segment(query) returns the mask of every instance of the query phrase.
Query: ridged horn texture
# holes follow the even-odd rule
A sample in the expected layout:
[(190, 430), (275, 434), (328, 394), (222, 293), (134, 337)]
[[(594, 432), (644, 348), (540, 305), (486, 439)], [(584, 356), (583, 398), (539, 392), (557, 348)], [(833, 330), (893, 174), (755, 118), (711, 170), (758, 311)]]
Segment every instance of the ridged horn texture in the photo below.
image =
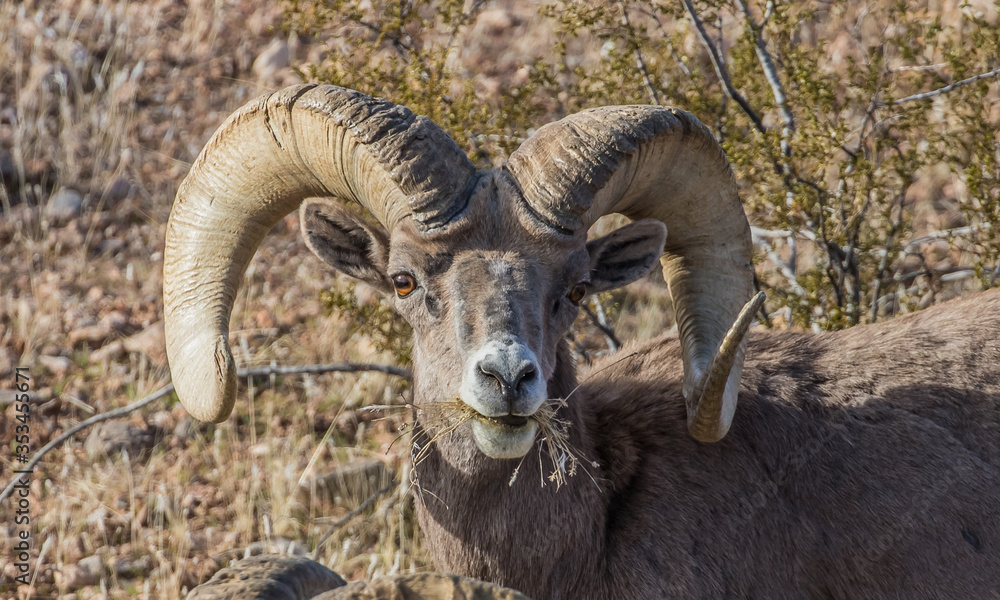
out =
[[(586, 110), (541, 128), (512, 155), (505, 167), (519, 185), (527, 208), (540, 222), (567, 236), (590, 227), (602, 214), (619, 213), (633, 219), (656, 218), (668, 227), (667, 241), (661, 263), (673, 301), (683, 352), (688, 428), (693, 437), (704, 442), (719, 441), (728, 431), (735, 411), (743, 361), (746, 328), (733, 325), (753, 291), (752, 244), (750, 230), (727, 158), (709, 130), (691, 114), (672, 108), (649, 106), (619, 106)], [(743, 330), (724, 353), (723, 360), (715, 360), (729, 329)], [(723, 368), (724, 385), (718, 385), (720, 374), (712, 371)]]
[(422, 232), (442, 227), (465, 209), (475, 168), (455, 142), (432, 122), (390, 102), (334, 86), (300, 85), (257, 98), (234, 113), (211, 138), (180, 187), (167, 226), (164, 256), (164, 311), (167, 352), (176, 391), (184, 407), (199, 420), (221, 422), (231, 413), (236, 393), (235, 367), (228, 341), (230, 315), (238, 287), (249, 262), (269, 229), (308, 197), (335, 197), (361, 204), (391, 231), (400, 220), (410, 216)]

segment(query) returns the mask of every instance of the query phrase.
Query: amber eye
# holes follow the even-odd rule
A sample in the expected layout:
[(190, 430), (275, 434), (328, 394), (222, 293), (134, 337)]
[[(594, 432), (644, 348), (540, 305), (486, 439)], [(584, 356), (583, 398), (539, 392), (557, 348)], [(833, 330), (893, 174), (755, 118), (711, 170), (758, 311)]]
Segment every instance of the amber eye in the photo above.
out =
[(403, 298), (407, 296), (415, 290), (417, 286), (416, 279), (411, 274), (403, 272), (404, 273), (398, 273), (391, 276), (394, 287), (398, 297)]
[(586, 284), (582, 283), (579, 283), (573, 287), (567, 295), (567, 297), (573, 304), (578, 305), (584, 297), (586, 293)]

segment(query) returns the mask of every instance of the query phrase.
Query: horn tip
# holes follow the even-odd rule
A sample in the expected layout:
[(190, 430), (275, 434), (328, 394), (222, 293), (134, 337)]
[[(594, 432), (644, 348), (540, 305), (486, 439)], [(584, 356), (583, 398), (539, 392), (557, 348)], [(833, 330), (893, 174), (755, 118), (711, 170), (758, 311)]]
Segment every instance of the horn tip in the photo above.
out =
[[(231, 414), (235, 403), (236, 387), (236, 373), (234, 360), (225, 338), (217, 334), (195, 336), (185, 346), (188, 350), (174, 360), (169, 360), (176, 393), (181, 403), (191, 416), (200, 421), (218, 423), (225, 421)], [(207, 356), (201, 356), (206, 350), (211, 354)]]

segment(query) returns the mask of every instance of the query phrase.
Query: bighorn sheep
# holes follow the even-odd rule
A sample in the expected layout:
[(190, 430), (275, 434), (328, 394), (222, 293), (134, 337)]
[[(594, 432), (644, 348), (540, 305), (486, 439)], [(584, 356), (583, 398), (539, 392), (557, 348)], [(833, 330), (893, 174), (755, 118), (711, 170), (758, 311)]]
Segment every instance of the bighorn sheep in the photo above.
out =
[[(728, 162), (709, 131), (684, 111), (647, 105), (590, 109), (541, 128), (498, 169), (477, 172), (460, 148), (428, 119), (353, 91), (305, 84), (257, 99), (236, 112), (212, 138), (180, 188), (167, 230), (164, 270), (164, 307), (169, 360), (180, 401), (198, 419), (221, 422), (232, 410), (237, 383), (227, 338), (230, 313), (241, 275), (269, 227), (301, 204), (302, 231), (311, 250), (337, 269), (381, 289), (414, 330), (414, 402), (426, 405), (459, 397), (477, 416), (441, 439), (416, 469), (425, 493), (418, 498), (419, 520), (438, 568), (506, 585), (537, 599), (734, 598), (981, 598), (1000, 593), (1000, 294), (995, 291), (882, 324), (825, 335), (751, 333), (744, 368), (745, 333), (761, 298), (753, 297), (750, 233)], [(624, 285), (648, 272), (659, 258), (669, 287), (680, 333), (632, 348), (636, 356), (579, 380), (564, 336), (584, 295)], [(539, 487), (544, 453), (536, 441), (536, 415), (554, 399), (570, 397), (557, 411), (585, 470), (561, 486)], [(588, 226), (609, 211), (638, 220), (588, 243)], [(372, 225), (335, 203), (315, 196), (361, 203), (381, 224)]]

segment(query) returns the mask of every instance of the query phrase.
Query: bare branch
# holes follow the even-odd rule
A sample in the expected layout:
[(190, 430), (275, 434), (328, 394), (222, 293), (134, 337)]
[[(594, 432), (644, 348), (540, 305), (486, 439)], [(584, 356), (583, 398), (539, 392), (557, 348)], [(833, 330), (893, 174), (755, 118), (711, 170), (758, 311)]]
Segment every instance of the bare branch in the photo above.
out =
[(1000, 67), (989, 72), (980, 74), (958, 81), (953, 82), (946, 86), (932, 91), (916, 94), (888, 102), (879, 102), (876, 107), (887, 107), (912, 101), (928, 99), (943, 94), (950, 92), (957, 88), (982, 80), (1000, 76)]
[(634, 29), (629, 19), (626, 7), (623, 0), (617, 0), (622, 13), (621, 23), (627, 29), (629, 37), (629, 42), (636, 57), (637, 67), (642, 75), (645, 88), (653, 105), (659, 105), (660, 101), (656, 90), (651, 80), (650, 75), (642, 54), (640, 44), (637, 43)]
[(902, 252), (908, 254), (915, 252), (922, 245), (936, 240), (947, 239), (970, 235), (991, 229), (991, 223), (983, 223), (974, 225), (932, 232), (914, 239), (907, 243)]
[[(373, 371), (406, 378), (411, 377), (408, 370), (386, 365), (358, 363), (314, 365), (280, 367), (276, 366), (257, 367), (237, 370), (237, 378), (301, 374), (317, 374), (335, 372), (360, 372)], [(96, 415), (68, 429), (36, 452), (31, 459), (21, 470), (29, 472), (33, 470), (45, 455), (81, 431), (101, 422), (127, 415), (171, 394), (174, 390), (174, 384), (169, 384), (152, 394), (129, 405)], [(22, 474), (17, 474), (0, 494), (0, 502), (9, 497)]]
[(622, 343), (612, 328), (607, 323), (605, 318), (603, 318), (603, 309), (601, 309), (602, 315), (595, 314), (588, 305), (583, 304), (582, 308), (594, 325), (603, 332), (608, 342), (612, 352), (616, 352), (621, 348)]
[(795, 128), (794, 116), (790, 110), (783, 85), (779, 77), (774, 63), (761, 34), (761, 29), (757, 27), (753, 20), (749, 7), (746, 0), (739, 0), (739, 4), (755, 39), (755, 50), (759, 61), (763, 69), (782, 118), (784, 125), (782, 132), (782, 151), (787, 156), (791, 156), (791, 149), (789, 141), (791, 133)]
[(636, 10), (640, 13), (651, 19), (655, 23), (658, 30), (661, 35), (663, 40), (670, 52), (672, 57), (677, 65), (687, 77), (691, 77), (691, 72), (684, 62), (674, 46), (671, 40), (670, 34), (666, 31), (659, 19), (653, 12), (641, 6), (637, 6)]
[(892, 247), (894, 243), (896, 235), (902, 227), (904, 215), (905, 197), (905, 192), (901, 191), (898, 196), (899, 214), (892, 224), (888, 234), (884, 248), (884, 253), (881, 259), (874, 279), (875, 283), (875, 288), (873, 293), (870, 317), (872, 323), (876, 322), (878, 314), (879, 302), (879, 298), (881, 294), (883, 285), (883, 278), (889, 264)]
[(375, 500), (397, 487), (396, 482), (391, 482), (375, 492), (359, 505), (344, 516), (333, 523), (325, 533), (321, 537), (317, 543), (312, 556), (312, 560), (318, 560), (320, 550), (325, 543), (334, 532), (373, 504)]
[(712, 63), (717, 75), (722, 83), (727, 96), (739, 105), (742, 110), (750, 119), (760, 133), (765, 133), (767, 129), (760, 118), (747, 101), (734, 87), (719, 53), (708, 34), (696, 12), (691, 0), (683, 0), (686, 11), (699, 34), (700, 39), (708, 52)]
[(408, 370), (389, 365), (366, 363), (341, 363), (337, 364), (290, 366), (266, 366), (241, 369), (237, 373), (237, 377), (241, 378), (277, 375), (323, 374), (334, 372), (378, 372), (399, 377), (408, 378), (412, 375)]
[(751, 226), (751, 233), (756, 242), (757, 242), (756, 238), (768, 239), (779, 238), (787, 238), (796, 235), (800, 235), (813, 242), (816, 242), (815, 234), (809, 231), (805, 231), (801, 230), (793, 232), (789, 230), (769, 230), (754, 226)]

